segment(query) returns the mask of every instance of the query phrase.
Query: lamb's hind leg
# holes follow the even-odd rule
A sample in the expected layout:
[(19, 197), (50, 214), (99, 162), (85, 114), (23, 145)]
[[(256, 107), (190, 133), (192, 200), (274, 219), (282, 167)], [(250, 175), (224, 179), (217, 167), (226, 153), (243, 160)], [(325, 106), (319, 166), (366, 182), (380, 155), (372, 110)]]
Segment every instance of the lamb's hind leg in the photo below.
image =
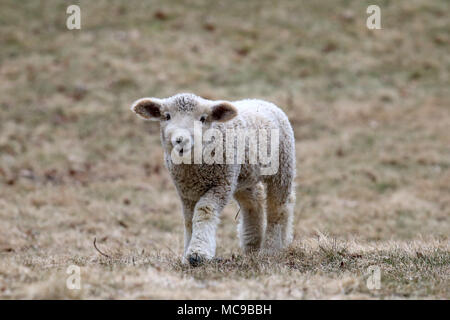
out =
[(291, 242), (293, 237), (292, 233), (292, 229), (295, 201), (295, 192), (294, 181), (296, 169), (295, 158), (295, 142), (293, 133), (289, 123), (286, 117), (280, 117), (281, 124), (282, 122), (279, 148), (278, 169), (275, 174), (265, 176), (264, 180), (267, 194), (266, 198), (267, 208), (266, 206), (267, 224), (264, 242), (264, 251), (278, 251), (288, 246)]
[(285, 184), (279, 183), (275, 180), (270, 180), (267, 185), (267, 224), (264, 242), (264, 251), (270, 253), (278, 251), (288, 246), (292, 241), (293, 236), (292, 233), (295, 199), (295, 192), (291, 182)]
[(234, 196), (240, 207), (240, 218), (238, 227), (238, 231), (240, 240), (240, 245), (244, 252), (250, 252), (257, 251), (260, 249), (263, 238), (265, 225), (264, 214), (264, 190), (263, 185), (260, 183), (253, 187), (237, 191)]

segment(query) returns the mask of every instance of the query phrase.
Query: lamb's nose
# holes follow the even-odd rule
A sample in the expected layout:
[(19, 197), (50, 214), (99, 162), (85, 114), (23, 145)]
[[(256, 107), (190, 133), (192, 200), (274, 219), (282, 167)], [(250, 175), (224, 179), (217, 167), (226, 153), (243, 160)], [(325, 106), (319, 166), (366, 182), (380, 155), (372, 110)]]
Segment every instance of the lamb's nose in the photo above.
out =
[(175, 147), (180, 148), (178, 147), (188, 148), (190, 144), (190, 140), (191, 140), (189, 133), (187, 130), (179, 129), (181, 130), (177, 130), (170, 135), (170, 141), (173, 147)]
[(181, 144), (183, 140), (183, 137), (181, 136), (177, 136), (179, 137), (176, 137), (175, 141), (177, 144)]

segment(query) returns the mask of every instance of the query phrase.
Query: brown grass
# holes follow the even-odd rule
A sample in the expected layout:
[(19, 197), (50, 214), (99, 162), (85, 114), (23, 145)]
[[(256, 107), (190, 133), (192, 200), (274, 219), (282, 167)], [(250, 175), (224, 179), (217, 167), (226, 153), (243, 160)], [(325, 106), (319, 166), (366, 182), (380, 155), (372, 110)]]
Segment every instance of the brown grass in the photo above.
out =
[[(2, 2), (0, 13), (0, 231), (0, 298), (231, 298), (434, 298), (449, 299), (450, 127), (450, 71), (448, 5), (447, 1), (380, 2), (383, 30), (371, 31), (365, 27), (367, 1), (233, 1), (226, 5), (204, 0), (188, 1), (81, 1), (82, 30), (69, 32), (65, 26), (65, 3), (58, 1), (7, 1)], [(293, 124), (297, 141), (298, 165), (295, 240), (291, 248), (277, 257), (244, 256), (238, 248), (234, 203), (225, 209), (218, 236), (218, 260), (193, 270), (179, 263), (182, 249), (182, 220), (177, 195), (163, 164), (157, 124), (140, 122), (128, 109), (129, 103), (142, 96), (162, 97), (186, 91), (217, 99), (261, 98), (275, 102), (287, 112)], [(82, 291), (66, 289), (66, 268), (73, 263), (82, 269)], [(381, 290), (369, 290), (366, 285), (368, 266), (380, 266), (382, 273)], [(97, 237), (97, 246), (111, 258), (101, 256), (92, 245)]]

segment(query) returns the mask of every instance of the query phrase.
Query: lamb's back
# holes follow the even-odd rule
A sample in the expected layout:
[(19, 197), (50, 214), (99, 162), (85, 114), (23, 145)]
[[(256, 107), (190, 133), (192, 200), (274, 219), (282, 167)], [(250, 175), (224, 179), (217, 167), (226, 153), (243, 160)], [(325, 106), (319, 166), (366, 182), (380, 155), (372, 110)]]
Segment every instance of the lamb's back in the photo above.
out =
[(247, 99), (243, 100), (235, 101), (231, 103), (238, 109), (238, 115), (235, 120), (230, 121), (230, 126), (239, 128), (239, 127), (252, 129), (271, 128), (285, 128), (290, 129), (291, 127), (288, 119), (285, 113), (277, 106), (273, 103), (257, 99)]

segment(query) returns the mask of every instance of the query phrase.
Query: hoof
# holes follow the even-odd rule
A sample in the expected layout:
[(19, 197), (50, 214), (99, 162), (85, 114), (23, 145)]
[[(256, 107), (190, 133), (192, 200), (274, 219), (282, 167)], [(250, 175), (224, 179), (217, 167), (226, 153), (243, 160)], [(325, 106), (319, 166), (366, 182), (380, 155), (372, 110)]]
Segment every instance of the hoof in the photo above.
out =
[(203, 263), (204, 262), (204, 258), (198, 254), (196, 253), (192, 253), (188, 258), (189, 263), (192, 267), (196, 267)]

